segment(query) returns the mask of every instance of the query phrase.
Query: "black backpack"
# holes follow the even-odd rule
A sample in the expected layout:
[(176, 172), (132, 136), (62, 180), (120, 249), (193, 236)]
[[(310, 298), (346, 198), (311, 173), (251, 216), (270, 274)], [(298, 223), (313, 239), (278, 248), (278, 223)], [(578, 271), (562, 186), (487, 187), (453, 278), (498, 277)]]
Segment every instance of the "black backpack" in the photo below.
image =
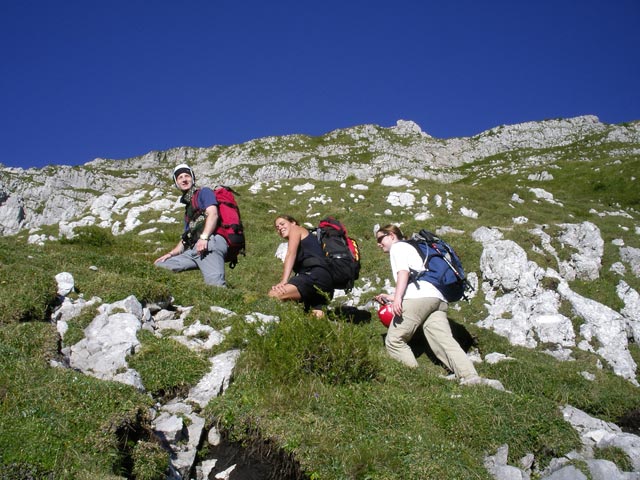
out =
[(458, 301), (462, 298), (467, 299), (465, 292), (474, 288), (468, 282), (460, 259), (452, 247), (447, 243), (434, 234), (423, 229), (406, 242), (415, 247), (423, 260), (425, 270), (421, 272), (411, 271), (410, 276), (411, 281), (426, 280), (435, 286), (443, 295), (446, 300), (450, 302)]
[(342, 223), (333, 217), (329, 216), (320, 221), (317, 228), (309, 229), (317, 238), (326, 257), (327, 263), (332, 276), (334, 288), (349, 291), (353, 288), (355, 280), (359, 279), (359, 272), (361, 267), (360, 258), (360, 250), (356, 240), (348, 236), (346, 229)]

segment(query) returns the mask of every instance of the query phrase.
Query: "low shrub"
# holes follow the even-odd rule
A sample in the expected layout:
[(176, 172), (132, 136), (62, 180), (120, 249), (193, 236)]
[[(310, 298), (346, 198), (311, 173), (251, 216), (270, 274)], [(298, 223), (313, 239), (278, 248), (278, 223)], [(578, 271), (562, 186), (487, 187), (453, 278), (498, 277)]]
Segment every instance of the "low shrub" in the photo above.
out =
[(292, 308), (281, 320), (277, 328), (272, 328), (262, 339), (249, 344), (247, 355), (255, 362), (261, 365), (269, 375), (285, 383), (295, 382), (308, 375), (315, 376), (327, 383), (337, 385), (369, 381), (375, 377), (379, 367), (377, 358), (373, 355), (369, 338), (356, 326), (346, 323), (330, 322), (318, 319), (309, 314), (305, 314)]

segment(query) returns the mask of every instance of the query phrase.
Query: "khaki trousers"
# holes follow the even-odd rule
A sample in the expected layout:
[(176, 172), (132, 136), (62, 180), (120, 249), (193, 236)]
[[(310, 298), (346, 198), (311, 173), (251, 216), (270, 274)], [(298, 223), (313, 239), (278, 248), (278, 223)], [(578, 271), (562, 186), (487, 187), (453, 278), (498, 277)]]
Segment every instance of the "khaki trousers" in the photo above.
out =
[(421, 325), (425, 336), (432, 350), (438, 359), (444, 363), (458, 378), (463, 378), (477, 374), (474, 366), (453, 336), (447, 316), (448, 303), (434, 297), (410, 299), (403, 299), (403, 314), (401, 318), (396, 317), (390, 324), (385, 341), (385, 345), (390, 356), (410, 367), (414, 368), (419, 365), (408, 343)]

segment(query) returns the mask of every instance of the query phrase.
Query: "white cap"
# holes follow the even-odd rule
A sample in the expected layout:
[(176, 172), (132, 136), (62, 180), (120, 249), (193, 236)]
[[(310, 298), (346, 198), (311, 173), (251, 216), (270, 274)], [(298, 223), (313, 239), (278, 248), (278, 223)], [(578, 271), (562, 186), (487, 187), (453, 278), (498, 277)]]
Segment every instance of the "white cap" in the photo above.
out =
[(189, 165), (183, 163), (176, 166), (173, 171), (173, 177), (174, 183), (179, 190), (180, 188), (176, 179), (181, 173), (189, 173), (189, 174), (192, 178), (193, 184), (195, 184), (196, 178), (195, 180), (195, 175), (193, 171)]

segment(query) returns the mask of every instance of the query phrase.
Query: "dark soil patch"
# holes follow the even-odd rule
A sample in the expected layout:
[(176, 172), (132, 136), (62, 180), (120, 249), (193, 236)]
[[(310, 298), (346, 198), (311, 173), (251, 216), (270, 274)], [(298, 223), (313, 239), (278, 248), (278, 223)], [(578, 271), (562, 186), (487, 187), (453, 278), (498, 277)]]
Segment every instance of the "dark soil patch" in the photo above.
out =
[(621, 417), (617, 423), (624, 432), (633, 434), (640, 435), (640, 409), (635, 409), (626, 413)]
[(223, 435), (223, 441), (218, 446), (210, 446), (206, 455), (206, 459), (217, 459), (216, 463), (208, 478), (215, 479), (215, 475), (235, 465), (235, 467), (229, 476), (229, 480), (309, 480), (308, 476), (302, 471), (299, 464), (291, 455), (276, 447), (270, 441), (255, 439), (248, 444), (230, 441)]

